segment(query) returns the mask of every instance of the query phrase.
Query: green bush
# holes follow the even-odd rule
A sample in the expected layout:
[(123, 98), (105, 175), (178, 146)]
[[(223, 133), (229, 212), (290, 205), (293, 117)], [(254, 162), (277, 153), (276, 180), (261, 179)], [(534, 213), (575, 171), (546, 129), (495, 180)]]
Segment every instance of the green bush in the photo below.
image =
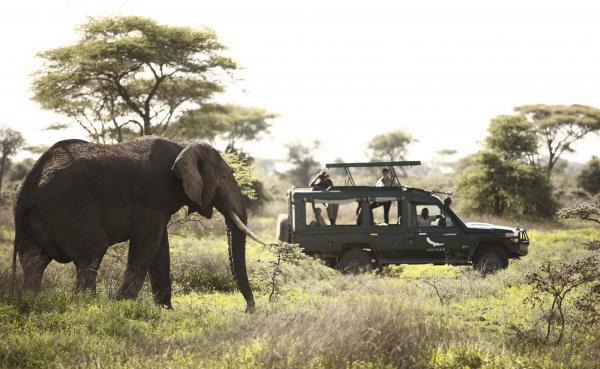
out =
[(554, 215), (557, 206), (552, 197), (552, 188), (546, 173), (535, 166), (517, 161), (505, 160), (498, 153), (484, 151), (473, 156), (470, 167), (457, 177), (457, 192), (461, 194), (461, 206), (462, 210), (498, 215), (517, 214), (524, 214), (541, 218), (550, 218)]
[(594, 155), (591, 160), (586, 163), (581, 169), (581, 171), (577, 177), (577, 182), (578, 186), (582, 188), (589, 193), (593, 195), (600, 193), (600, 159)]

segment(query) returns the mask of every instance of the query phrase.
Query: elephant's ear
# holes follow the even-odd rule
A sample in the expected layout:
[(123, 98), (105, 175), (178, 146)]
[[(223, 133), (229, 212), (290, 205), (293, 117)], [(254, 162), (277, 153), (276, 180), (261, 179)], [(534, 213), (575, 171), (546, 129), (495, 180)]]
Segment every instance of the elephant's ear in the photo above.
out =
[(197, 210), (202, 215), (209, 218), (212, 216), (212, 198), (215, 190), (210, 188), (205, 188), (203, 176), (200, 171), (200, 158), (193, 145), (189, 145), (180, 153), (173, 164), (172, 169), (177, 177), (181, 179), (183, 183), (183, 188), (185, 193), (196, 205), (193, 210)]

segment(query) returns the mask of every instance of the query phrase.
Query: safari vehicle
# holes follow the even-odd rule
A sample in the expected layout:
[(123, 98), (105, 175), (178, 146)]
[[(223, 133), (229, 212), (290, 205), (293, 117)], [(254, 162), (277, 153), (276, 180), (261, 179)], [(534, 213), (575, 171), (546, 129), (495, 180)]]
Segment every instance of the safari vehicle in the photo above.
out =
[[(394, 161), (396, 162), (343, 163), (327, 164), (326, 168), (338, 168), (346, 170), (345, 185), (331, 187), (325, 190), (291, 187), (288, 191), (288, 213), (279, 215), (277, 234), (278, 240), (299, 244), (306, 254), (320, 257), (330, 266), (345, 272), (357, 272), (392, 264), (430, 264), (471, 265), (485, 274), (508, 267), (508, 260), (527, 255), (529, 240), (526, 230), (481, 223), (465, 223), (452, 211), (450, 196), (443, 201), (434, 192), (400, 185), (395, 187), (357, 186), (350, 172), (351, 167), (368, 167), (389, 168), (392, 178), (399, 182), (394, 167), (420, 165), (420, 162)], [(383, 212), (381, 208), (370, 209), (372, 202), (391, 202), (389, 224), (378, 221), (377, 217)], [(339, 216), (334, 225), (317, 215), (320, 208), (324, 214), (326, 206), (339, 206)], [(430, 215), (424, 218), (425, 208)]]

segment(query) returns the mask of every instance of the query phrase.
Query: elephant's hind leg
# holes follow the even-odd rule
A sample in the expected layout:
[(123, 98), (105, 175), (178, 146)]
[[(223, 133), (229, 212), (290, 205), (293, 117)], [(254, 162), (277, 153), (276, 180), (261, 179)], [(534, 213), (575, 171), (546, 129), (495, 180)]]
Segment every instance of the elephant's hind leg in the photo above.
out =
[(167, 231), (165, 228), (160, 247), (150, 268), (149, 273), (154, 302), (158, 305), (164, 306), (168, 308), (172, 308), (171, 301), (170, 261), (168, 235)]
[(41, 286), (42, 277), (45, 269), (51, 261), (51, 258), (45, 254), (41, 248), (33, 245), (27, 245), (24, 247), (21, 245), (18, 252), (19, 260), (23, 269), (23, 285), (24, 289), (35, 291), (39, 290)]

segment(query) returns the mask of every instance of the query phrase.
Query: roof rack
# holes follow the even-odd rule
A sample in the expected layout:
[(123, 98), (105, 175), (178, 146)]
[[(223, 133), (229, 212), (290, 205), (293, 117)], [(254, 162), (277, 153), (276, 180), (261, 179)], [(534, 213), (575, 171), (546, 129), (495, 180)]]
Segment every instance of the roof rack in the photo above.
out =
[(365, 162), (343, 163), (330, 163), (326, 164), (326, 168), (343, 168), (346, 173), (346, 183), (350, 185), (355, 186), (356, 185), (349, 168), (356, 167), (387, 167), (392, 175), (392, 180), (396, 180), (399, 185), (400, 183), (394, 167), (411, 166), (421, 165), (421, 161), (380, 161), (378, 162)]

